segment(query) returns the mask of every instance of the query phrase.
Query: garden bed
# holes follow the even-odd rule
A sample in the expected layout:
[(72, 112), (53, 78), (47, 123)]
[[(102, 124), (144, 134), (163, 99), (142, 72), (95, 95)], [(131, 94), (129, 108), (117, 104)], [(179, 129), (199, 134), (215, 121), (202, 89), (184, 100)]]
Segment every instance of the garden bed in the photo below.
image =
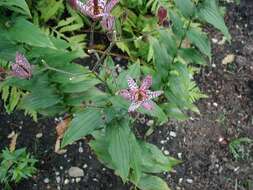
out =
[[(228, 144), (231, 140), (241, 137), (247, 137), (253, 139), (253, 27), (253, 1), (243, 1), (239, 7), (231, 3), (227, 5), (227, 13), (226, 20), (232, 36), (232, 44), (222, 43), (222, 36), (211, 29), (208, 30), (213, 43), (213, 58), (210, 64), (204, 68), (196, 78), (201, 89), (209, 97), (198, 102), (201, 115), (192, 115), (190, 119), (184, 122), (171, 121), (158, 129), (146, 139), (155, 144), (163, 150), (165, 154), (169, 154), (180, 159), (184, 162), (177, 166), (173, 172), (161, 175), (174, 190), (229, 190), (233, 189), (244, 190), (253, 190), (253, 147), (249, 147), (249, 157), (245, 160), (235, 160), (233, 156), (229, 151)], [(59, 121), (59, 117), (49, 119), (39, 118), (38, 124), (32, 121), (21, 112), (16, 112), (10, 115), (5, 114), (3, 106), (0, 106), (0, 150), (9, 144), (8, 134), (14, 131), (19, 134), (17, 141), (17, 147), (26, 147), (39, 161), (37, 165), (38, 171), (34, 177), (17, 185), (15, 189), (20, 190), (30, 189), (39, 190), (51, 189), (78, 190), (104, 190), (111, 189), (120, 190), (129, 189), (131, 185), (122, 183), (121, 179), (115, 176), (112, 170), (105, 168), (96, 158), (89, 148), (84, 139), (68, 147), (65, 154), (59, 155), (54, 152), (56, 137), (55, 127)], [(83, 176), (75, 178), (69, 177), (69, 167), (78, 167), (83, 170)], [(231, 63), (221, 64), (227, 55), (235, 56)], [(147, 129), (146, 125), (140, 125), (139, 131), (142, 137)], [(224, 142), (219, 142), (220, 137), (224, 138)]]

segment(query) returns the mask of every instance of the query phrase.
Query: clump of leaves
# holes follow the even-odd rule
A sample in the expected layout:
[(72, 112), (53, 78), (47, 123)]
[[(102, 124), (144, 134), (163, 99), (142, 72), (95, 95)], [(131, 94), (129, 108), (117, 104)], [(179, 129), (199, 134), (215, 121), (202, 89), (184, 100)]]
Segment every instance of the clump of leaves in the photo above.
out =
[(15, 183), (19, 183), (22, 179), (26, 179), (32, 176), (36, 171), (35, 165), (37, 161), (38, 160), (34, 159), (29, 153), (28, 154), (25, 148), (19, 149), (18, 149), (11, 151), (10, 150), (6, 148), (7, 149), (3, 150), (0, 156), (1, 163), (0, 166), (0, 180), (1, 184), (3, 184), (6, 190), (11, 188), (10, 184)]
[(253, 159), (252, 154), (253, 152), (251, 151), (253, 146), (253, 140), (245, 137), (244, 138), (240, 138), (232, 140), (229, 144), (229, 150), (233, 156), (236, 160), (246, 160)]

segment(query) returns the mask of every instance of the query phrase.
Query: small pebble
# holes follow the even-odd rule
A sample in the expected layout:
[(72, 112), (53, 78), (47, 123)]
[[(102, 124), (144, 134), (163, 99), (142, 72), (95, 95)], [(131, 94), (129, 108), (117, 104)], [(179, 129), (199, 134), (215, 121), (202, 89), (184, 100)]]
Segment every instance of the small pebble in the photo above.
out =
[(168, 150), (164, 150), (164, 154), (167, 155), (169, 155), (169, 151)]
[(193, 181), (192, 179), (186, 179), (186, 182), (190, 184), (194, 182)]
[(56, 171), (55, 174), (57, 176), (61, 175), (60, 174), (60, 172)]
[(65, 179), (64, 182), (65, 185), (69, 184), (70, 180), (69, 182), (69, 179)]
[(57, 177), (56, 178), (56, 182), (59, 183), (60, 183), (61, 179), (59, 176)]
[(38, 139), (42, 137), (43, 135), (43, 133), (39, 133), (37, 134), (36, 135), (37, 140)]
[(218, 39), (214, 38), (212, 38), (212, 42), (214, 43), (218, 43)]
[(83, 167), (85, 169), (89, 166), (86, 164), (84, 164)]
[(179, 153), (177, 154), (179, 159), (182, 159), (182, 153)]
[(216, 64), (212, 64), (212, 66), (211, 64), (212, 68), (216, 68)]
[(161, 140), (160, 142), (161, 144), (165, 144), (167, 142), (165, 140)]
[(81, 168), (77, 167), (71, 167), (68, 171), (68, 173), (70, 177), (80, 177), (84, 176), (84, 172)]
[(49, 178), (46, 178), (42, 181), (44, 181), (44, 183), (48, 184), (49, 182)]
[(83, 153), (84, 151), (85, 150), (81, 147), (79, 147), (78, 151), (80, 152), (78, 153)]
[(81, 177), (80, 179), (79, 177), (75, 179), (76, 183), (79, 183), (81, 181)]
[(176, 137), (176, 133), (174, 131), (170, 131), (169, 135), (172, 137)]
[(181, 184), (183, 180), (183, 178), (180, 178), (179, 180), (179, 184)]
[(150, 120), (147, 122), (147, 126), (152, 126), (154, 124), (154, 120)]
[(63, 166), (58, 167), (61, 169), (59, 170), (63, 170)]
[(218, 107), (218, 105), (215, 101), (213, 104), (213, 106)]

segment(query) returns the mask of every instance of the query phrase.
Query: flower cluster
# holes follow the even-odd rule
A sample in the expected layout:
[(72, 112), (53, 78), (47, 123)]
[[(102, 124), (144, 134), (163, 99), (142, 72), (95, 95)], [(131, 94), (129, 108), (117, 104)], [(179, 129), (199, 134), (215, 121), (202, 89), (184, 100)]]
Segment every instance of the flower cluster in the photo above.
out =
[(110, 13), (113, 8), (119, 1), (120, 0), (111, 0), (108, 2), (105, 0), (87, 0), (86, 3), (84, 3), (79, 0), (69, 0), (71, 6), (75, 9), (81, 12), (81, 13), (90, 17), (94, 20), (101, 20), (101, 24), (103, 28), (109, 31), (112, 31), (114, 27), (115, 21), (115, 19)]
[(153, 104), (152, 99), (157, 97), (161, 95), (164, 92), (162, 91), (157, 91), (151, 92), (153, 91), (147, 90), (151, 87), (152, 83), (152, 78), (149, 74), (142, 82), (141, 86), (139, 88), (137, 85), (135, 81), (129, 76), (127, 78), (129, 89), (124, 89), (119, 92), (119, 96), (120, 95), (126, 99), (131, 101), (131, 104), (128, 110), (129, 112), (133, 112), (134, 111), (141, 106), (146, 109), (149, 110), (153, 109)]

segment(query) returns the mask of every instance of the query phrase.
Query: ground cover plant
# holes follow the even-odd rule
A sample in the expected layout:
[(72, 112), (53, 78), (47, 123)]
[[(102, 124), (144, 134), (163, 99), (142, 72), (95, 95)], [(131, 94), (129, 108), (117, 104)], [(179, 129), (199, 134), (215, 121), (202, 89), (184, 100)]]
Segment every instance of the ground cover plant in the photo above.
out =
[[(155, 146), (136, 136), (137, 131), (136, 124), (140, 115), (154, 118), (154, 122), (146, 136), (154, 131), (156, 127), (165, 123), (172, 118), (181, 120), (187, 117), (186, 111), (199, 112), (194, 103), (198, 99), (206, 96), (200, 92), (193, 79), (194, 73), (198, 71), (199, 66), (211, 59), (211, 46), (207, 34), (202, 30), (202, 25), (206, 22), (220, 30), (229, 42), (230, 36), (222, 18), (222, 11), (215, 0), (207, 1), (176, 0), (172, 1), (114, 1), (56, 1), (18, 1), (12, 0), (0, 2), (1, 19), (0, 24), (1, 91), (5, 109), (10, 113), (17, 109), (22, 109), (37, 121), (38, 114), (49, 116), (64, 114), (63, 124), (57, 130), (62, 148), (84, 137), (89, 139), (88, 143), (100, 161), (121, 177), (124, 182), (130, 181), (137, 187), (141, 189), (168, 189), (167, 184), (154, 174), (170, 171), (174, 165), (179, 164), (179, 160), (166, 156)], [(126, 63), (116, 63), (119, 58), (126, 60)], [(91, 56), (95, 62), (86, 58)]]

